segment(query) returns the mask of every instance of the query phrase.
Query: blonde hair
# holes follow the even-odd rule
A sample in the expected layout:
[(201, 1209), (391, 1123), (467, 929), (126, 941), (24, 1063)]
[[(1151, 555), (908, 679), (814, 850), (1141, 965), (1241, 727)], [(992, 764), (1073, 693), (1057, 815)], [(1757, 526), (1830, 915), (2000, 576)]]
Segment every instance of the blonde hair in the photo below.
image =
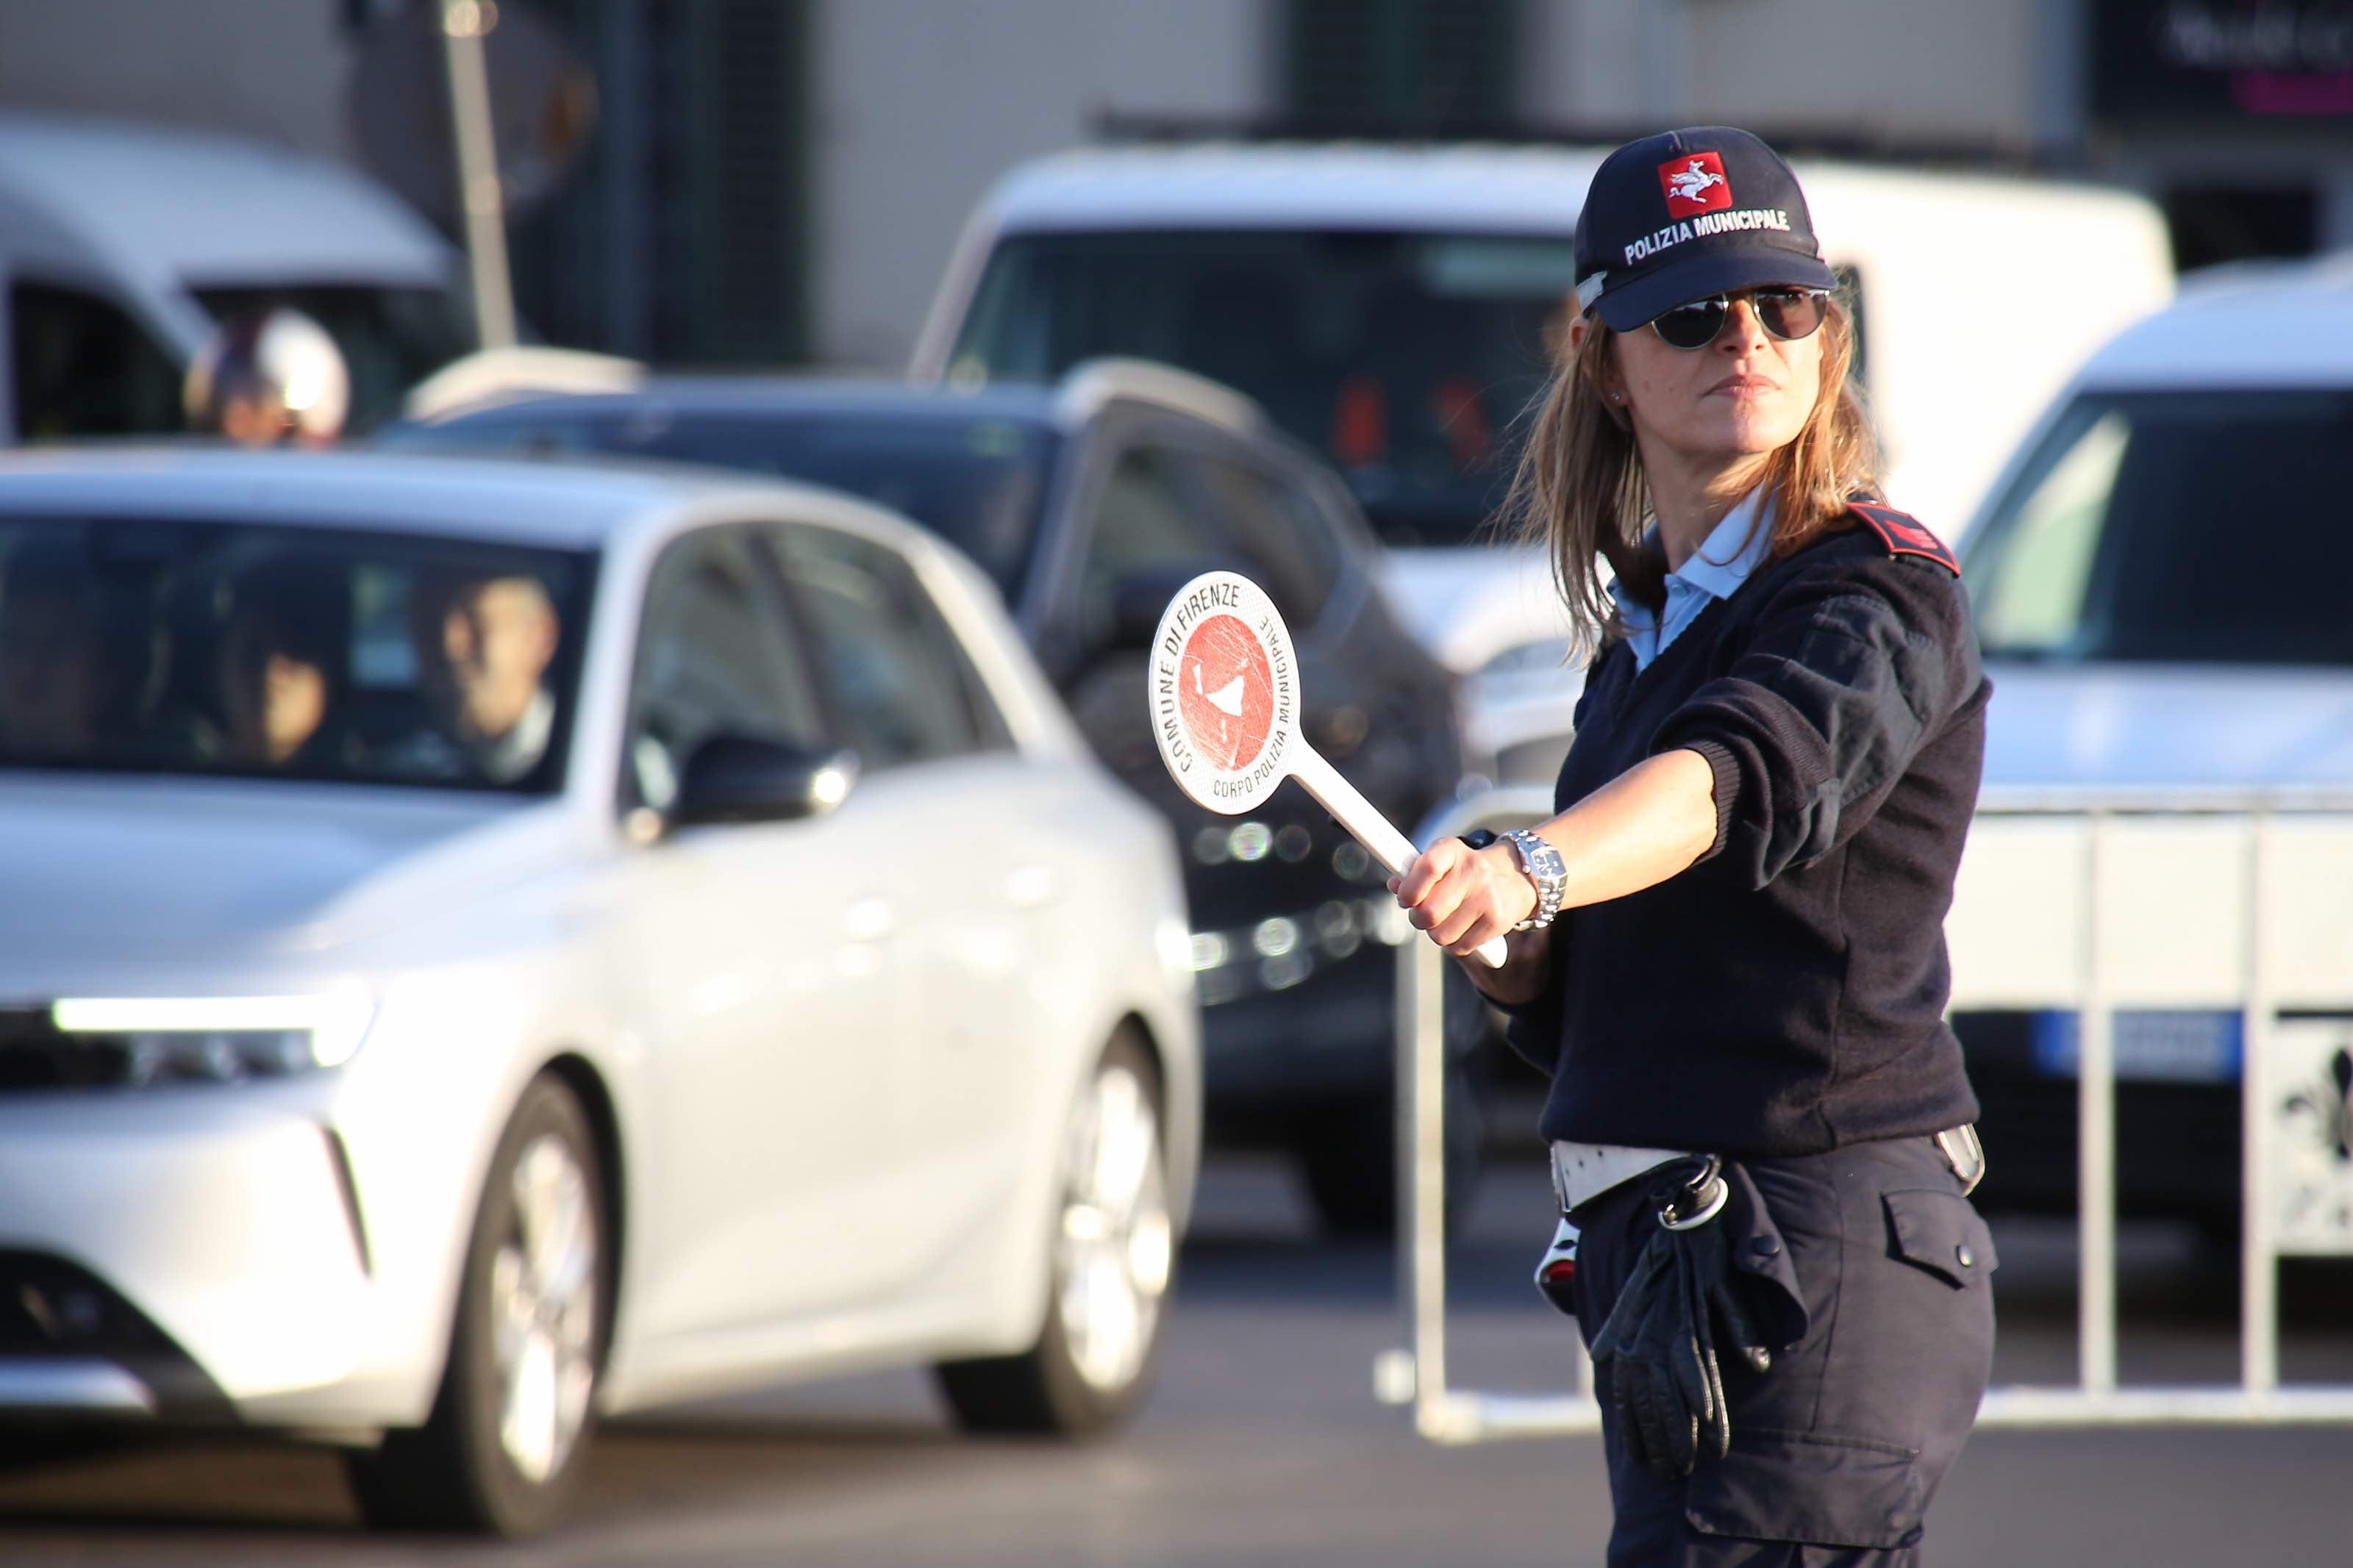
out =
[[(1501, 516), (1509, 533), (1545, 548), (1574, 626), (1572, 657), (1584, 658), (1602, 636), (1622, 631), (1599, 567), (1606, 559), (1629, 595), (1655, 608), (1664, 597), (1664, 560), (1641, 542), (1651, 511), (1642, 466), (1629, 415), (1610, 403), (1603, 378), (1616, 335), (1596, 317), (1577, 344), (1563, 330), (1554, 346), (1555, 371), (1536, 414)], [(1850, 378), (1855, 340), (1844, 303), (1834, 299), (1821, 328), (1820, 377), (1823, 388), (1799, 434), (1769, 456), (1762, 480), (1777, 500), (1770, 555), (1780, 559), (1842, 525), (1850, 498), (1880, 499), (1876, 445), (1860, 394)]]

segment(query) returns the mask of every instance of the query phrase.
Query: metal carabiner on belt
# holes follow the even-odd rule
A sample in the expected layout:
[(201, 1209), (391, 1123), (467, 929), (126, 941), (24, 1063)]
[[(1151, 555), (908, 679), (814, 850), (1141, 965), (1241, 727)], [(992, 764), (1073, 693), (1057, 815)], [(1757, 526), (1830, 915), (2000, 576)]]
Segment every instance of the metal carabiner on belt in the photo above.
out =
[(1702, 1163), (1697, 1172), (1683, 1184), (1683, 1194), (1669, 1197), (1657, 1213), (1658, 1223), (1667, 1230), (1679, 1232), (1692, 1229), (1714, 1220), (1728, 1202), (1728, 1185), (1722, 1178), (1722, 1162), (1719, 1156), (1709, 1154), (1699, 1157)]

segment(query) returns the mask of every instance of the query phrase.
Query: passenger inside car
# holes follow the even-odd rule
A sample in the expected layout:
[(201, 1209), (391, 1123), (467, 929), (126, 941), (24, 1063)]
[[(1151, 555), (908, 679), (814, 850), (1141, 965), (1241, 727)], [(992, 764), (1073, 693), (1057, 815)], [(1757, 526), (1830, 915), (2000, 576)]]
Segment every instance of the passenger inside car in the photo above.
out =
[(352, 748), (347, 728), (350, 632), (346, 574), (289, 561), (245, 574), (235, 584), (236, 604), (218, 651), (220, 706), (224, 719), (223, 760), (243, 767), (296, 768), (335, 760)]
[(560, 645), (561, 622), (546, 586), (537, 576), (523, 574), (421, 582), (410, 619), (422, 689), (441, 731), (420, 735), (402, 749), (397, 760), (404, 771), (457, 776), (478, 773), (497, 784), (513, 784), (532, 773), (546, 752), (554, 725), (557, 702), (543, 682)]

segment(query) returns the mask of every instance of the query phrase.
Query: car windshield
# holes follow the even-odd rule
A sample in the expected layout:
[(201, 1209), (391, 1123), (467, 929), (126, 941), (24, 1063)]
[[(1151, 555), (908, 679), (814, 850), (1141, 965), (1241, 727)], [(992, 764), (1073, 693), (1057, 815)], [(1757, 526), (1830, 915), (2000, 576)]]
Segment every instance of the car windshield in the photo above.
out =
[(1059, 441), (1049, 429), (1001, 418), (892, 415), (856, 411), (790, 410), (759, 414), (687, 412), (655, 405), (626, 412), (566, 413), (545, 407), (501, 412), (388, 433), (388, 444), (490, 446), (526, 453), (592, 452), (653, 457), (754, 471), (840, 489), (895, 510), (957, 546), (979, 564), (1010, 600), (1029, 563)]
[(2353, 391), (2218, 390), (2081, 395), (2058, 419), (1970, 542), (1966, 570), (1981, 641), (1988, 656), (2049, 659), (2353, 665), (2353, 616), (2346, 611), (2346, 585), (2353, 581), (2353, 534), (2343, 516), (2343, 454), (2353, 449)]
[(359, 432), (395, 416), (406, 393), (423, 378), (475, 347), (475, 328), (465, 299), (450, 289), (430, 287), (288, 285), (284, 286), (198, 286), (191, 292), (216, 321), (286, 306), (315, 319), (343, 351), (351, 382), (350, 429)]
[(1327, 458), (1346, 478), (1377, 531), (1392, 545), (1451, 545), (1476, 540), (1509, 485), (1519, 419), (1546, 384), (1547, 333), (1557, 330), (1576, 277), (1567, 237), (1274, 231), (1037, 235), (1008, 238), (992, 257), (950, 362), (951, 381), (1053, 381), (1081, 361), (1102, 355), (1135, 355), (1174, 363), (1228, 384), (1254, 398), (1278, 425)]
[(558, 790), (595, 560), (585, 554), (339, 530), (206, 521), (0, 517), (0, 768), (66, 768), (157, 773), (202, 773), (541, 793)]

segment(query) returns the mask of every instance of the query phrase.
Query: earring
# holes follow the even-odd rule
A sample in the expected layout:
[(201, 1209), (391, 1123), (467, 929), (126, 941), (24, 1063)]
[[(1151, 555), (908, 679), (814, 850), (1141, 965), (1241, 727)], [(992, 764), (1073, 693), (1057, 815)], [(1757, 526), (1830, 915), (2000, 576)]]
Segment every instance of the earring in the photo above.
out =
[(1609, 397), (1613, 405), (1623, 405), (1626, 401), (1625, 396), (1622, 393), (1612, 393)]

